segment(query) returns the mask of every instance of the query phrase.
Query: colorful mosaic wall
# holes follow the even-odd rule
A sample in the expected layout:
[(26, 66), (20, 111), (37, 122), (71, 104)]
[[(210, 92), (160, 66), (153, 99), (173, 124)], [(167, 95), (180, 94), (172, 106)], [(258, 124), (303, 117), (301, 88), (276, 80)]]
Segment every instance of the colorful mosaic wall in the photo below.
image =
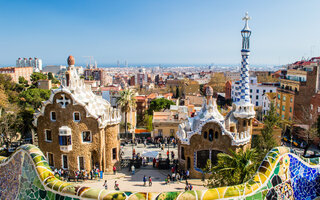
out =
[(244, 184), (234, 186), (217, 188), (199, 191), (184, 191), (155, 193), (133, 192), (128, 192), (81, 187), (76, 184), (61, 181), (55, 178), (42, 152), (36, 147), (32, 145), (24, 145), (17, 150), (10, 158), (0, 157), (0, 199), (50, 199), (55, 200), (96, 199), (115, 199), (120, 200), (124, 199), (131, 200), (188, 200), (235, 199), (255, 200), (260, 199), (274, 200), (283, 199), (291, 200), (295, 199), (302, 200), (306, 199), (310, 200), (319, 198), (320, 194), (320, 170), (319, 159), (302, 159), (294, 154), (290, 153), (288, 148), (282, 147), (275, 148), (269, 152), (253, 178)]

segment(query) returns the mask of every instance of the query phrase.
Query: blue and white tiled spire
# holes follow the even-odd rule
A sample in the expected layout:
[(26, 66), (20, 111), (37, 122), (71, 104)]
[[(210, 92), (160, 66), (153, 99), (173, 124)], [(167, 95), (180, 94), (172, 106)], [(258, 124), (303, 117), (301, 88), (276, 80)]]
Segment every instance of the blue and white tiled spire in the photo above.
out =
[(248, 59), (250, 54), (249, 45), (251, 31), (248, 25), (248, 20), (250, 20), (250, 18), (246, 12), (246, 16), (242, 19), (245, 20), (245, 26), (242, 30), (241, 32), (242, 38), (242, 48), (241, 53), (242, 57), (240, 73), (240, 78), (239, 89), (240, 89), (239, 93), (240, 95), (238, 99), (240, 102), (245, 103), (250, 102), (250, 98), (249, 81), (249, 63)]
[(237, 117), (244, 118), (250, 118), (254, 116), (255, 114), (254, 107), (251, 103), (250, 95), (249, 80), (249, 63), (248, 59), (250, 54), (249, 46), (250, 48), (250, 39), (251, 31), (248, 25), (248, 20), (250, 20), (250, 18), (247, 12), (245, 16), (243, 19), (245, 21), (245, 25), (243, 29), (241, 30), (242, 40), (242, 46), (241, 55), (242, 57), (240, 73), (240, 78), (237, 98), (234, 104), (236, 106), (234, 107), (235, 111), (234, 113)]

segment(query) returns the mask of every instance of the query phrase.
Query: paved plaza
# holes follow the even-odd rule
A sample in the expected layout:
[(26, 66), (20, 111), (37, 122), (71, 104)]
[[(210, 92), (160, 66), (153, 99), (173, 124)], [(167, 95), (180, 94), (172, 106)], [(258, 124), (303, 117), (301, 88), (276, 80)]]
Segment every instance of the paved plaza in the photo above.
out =
[[(165, 179), (167, 175), (172, 173), (168, 170), (160, 170), (156, 169), (149, 165), (136, 170), (136, 172), (133, 176), (128, 170), (128, 168), (123, 169), (115, 175), (104, 175), (103, 180), (90, 180), (79, 182), (79, 185), (90, 187), (100, 188), (104, 188), (103, 185), (106, 179), (108, 183), (108, 190), (114, 190), (114, 184), (116, 180), (119, 185), (120, 190), (125, 191), (150, 192), (176, 191), (180, 190), (184, 190), (185, 186), (185, 181), (165, 184)], [(192, 184), (194, 189), (198, 190), (207, 189), (202, 185), (205, 183), (198, 179), (189, 179), (188, 182)], [(150, 175), (152, 178), (153, 184), (151, 187), (143, 185), (143, 177), (145, 176), (148, 178)], [(148, 180), (147, 183), (148, 186)]]
[[(79, 185), (86, 186), (90, 187), (103, 188), (104, 181), (107, 180), (108, 184), (108, 189), (113, 191), (115, 180), (119, 185), (120, 190), (125, 191), (155, 192), (172, 191), (184, 190), (185, 188), (186, 181), (170, 183), (165, 185), (165, 180), (168, 174), (172, 175), (170, 170), (161, 170), (152, 167), (152, 161), (146, 166), (136, 170), (135, 175), (132, 175), (128, 168), (124, 168), (119, 171), (116, 175), (110, 174), (104, 174), (103, 179), (99, 180), (90, 180), (79, 182)], [(164, 148), (164, 151), (152, 144), (148, 145), (144, 148), (144, 144), (139, 144), (133, 147), (135, 150), (136, 154), (138, 153), (142, 154), (142, 152), (147, 151), (156, 151), (162, 154), (162, 158), (166, 158), (166, 154), (168, 149), (168, 146)], [(206, 189), (203, 185), (205, 183), (198, 179), (189, 179), (188, 182), (192, 184), (194, 189), (198, 190), (202, 189)], [(126, 146), (122, 146), (123, 158), (132, 158), (132, 144), (127, 144)], [(143, 186), (143, 178), (144, 176), (148, 177), (151, 176), (153, 183), (151, 187), (148, 186), (148, 180), (147, 182), (147, 186)], [(178, 155), (177, 148), (173, 148), (173, 145), (170, 145), (169, 149), (170, 153), (170, 160), (171, 158), (171, 151), (173, 151), (176, 159)]]

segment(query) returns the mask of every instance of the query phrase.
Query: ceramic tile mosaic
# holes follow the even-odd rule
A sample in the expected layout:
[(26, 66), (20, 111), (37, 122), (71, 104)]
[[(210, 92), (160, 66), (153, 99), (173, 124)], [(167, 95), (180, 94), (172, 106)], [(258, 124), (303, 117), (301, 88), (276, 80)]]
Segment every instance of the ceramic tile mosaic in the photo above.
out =
[(261, 199), (272, 200), (276, 200), (280, 199), (287, 200), (294, 200), (317, 199), (320, 195), (320, 173), (319, 158), (307, 159), (302, 159), (291, 152), (289, 148), (281, 147), (275, 148), (269, 152), (260, 166), (257, 172), (252, 179), (241, 185), (217, 188), (199, 191), (178, 191), (172, 192), (168, 191), (157, 193), (111, 191), (86, 187), (81, 187), (75, 184), (58, 180), (53, 174), (42, 152), (36, 147), (32, 145), (23, 145), (9, 158), (0, 157), (0, 199), (27, 199), (34, 200), (38, 199), (53, 200), (99, 199), (109, 199), (146, 200), (200, 200), (223, 199), (235, 200), (236, 199), (257, 200)]

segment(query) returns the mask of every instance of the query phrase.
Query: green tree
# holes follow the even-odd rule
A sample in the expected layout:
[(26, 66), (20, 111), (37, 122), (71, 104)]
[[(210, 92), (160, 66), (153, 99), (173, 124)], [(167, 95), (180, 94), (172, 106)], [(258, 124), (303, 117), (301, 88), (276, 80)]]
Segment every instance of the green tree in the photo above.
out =
[(54, 77), (51, 71), (50, 73), (49, 71), (48, 75), (47, 75), (49, 80), (53, 80), (54, 78)]
[(20, 104), (23, 106), (27, 105), (31, 105), (35, 110), (39, 108), (41, 106), (41, 102), (49, 99), (51, 93), (50, 90), (34, 88), (29, 88), (28, 90), (24, 91), (19, 94), (20, 100)]
[(18, 102), (19, 101), (18, 96), (18, 89), (17, 84), (13, 82), (11, 76), (10, 76), (6, 74), (0, 74), (0, 85), (2, 85), (4, 91), (7, 96), (9, 102), (14, 103)]
[(262, 160), (269, 151), (276, 146), (277, 146), (276, 142), (273, 136), (273, 131), (275, 127), (280, 125), (280, 118), (277, 114), (273, 103), (271, 103), (270, 108), (267, 115), (264, 116), (264, 126), (262, 130), (261, 131), (261, 135), (258, 135), (256, 140), (254, 141), (253, 142), (253, 146), (256, 147), (259, 154), (259, 159)]
[(58, 84), (61, 82), (59, 80), (55, 78), (51, 72), (49, 72), (48, 75), (48, 79), (52, 81), (53, 84)]
[(13, 140), (18, 138), (18, 133), (21, 122), (18, 117), (19, 109), (19, 108), (16, 104), (11, 104), (10, 102), (2, 112), (0, 119), (0, 146), (5, 145), (7, 150)]
[(155, 99), (151, 101), (150, 106), (147, 113), (149, 114), (147, 115), (153, 115), (153, 112), (156, 111), (160, 111), (165, 109), (169, 109), (170, 107), (170, 105), (174, 105), (176, 104), (172, 101), (164, 98), (158, 98), (160, 99)]
[(43, 74), (39, 72), (33, 72), (31, 76), (30, 77), (32, 83), (32, 87), (34, 88), (37, 87), (37, 82), (40, 80), (47, 80), (47, 75)]
[(207, 162), (207, 165), (205, 170), (211, 172), (211, 176), (207, 181), (207, 186), (210, 188), (221, 186), (229, 186), (241, 184), (249, 180), (253, 176), (256, 171), (258, 165), (255, 163), (257, 160), (257, 154), (255, 149), (247, 149), (246, 151), (240, 150), (238, 153), (230, 150), (230, 155), (225, 153), (219, 153), (217, 157), (217, 164), (211, 168), (211, 162)]
[(117, 102), (118, 106), (120, 106), (121, 110), (125, 115), (125, 122), (124, 120), (125, 128), (125, 133), (126, 137), (128, 137), (128, 133), (127, 118), (127, 113), (130, 112), (131, 108), (135, 109), (136, 107), (136, 102), (135, 95), (134, 91), (130, 89), (127, 89), (120, 92), (120, 97)]
[(153, 130), (153, 126), (152, 122), (153, 120), (153, 116), (151, 115), (145, 114), (144, 121), (144, 125), (145, 123), (147, 128), (150, 132), (151, 131)]

